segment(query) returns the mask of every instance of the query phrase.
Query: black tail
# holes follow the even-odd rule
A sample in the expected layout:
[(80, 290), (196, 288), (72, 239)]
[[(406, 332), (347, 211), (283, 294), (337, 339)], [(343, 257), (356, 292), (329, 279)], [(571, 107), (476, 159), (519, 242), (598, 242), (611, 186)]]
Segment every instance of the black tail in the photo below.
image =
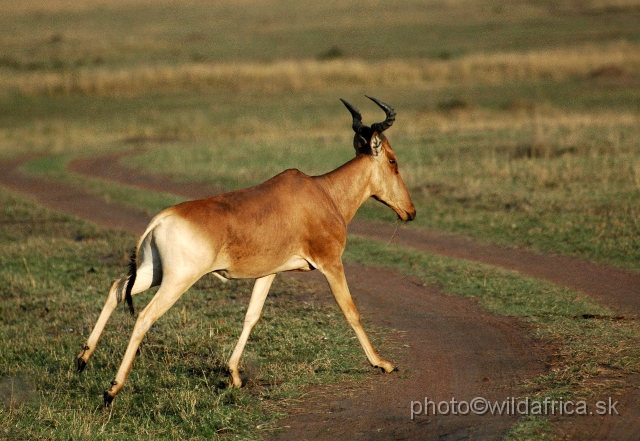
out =
[(136, 250), (134, 249), (130, 256), (130, 261), (128, 265), (129, 269), (129, 278), (125, 290), (125, 300), (128, 305), (130, 313), (133, 316), (135, 312), (132, 299), (131, 292), (136, 279), (137, 264), (136, 263)]

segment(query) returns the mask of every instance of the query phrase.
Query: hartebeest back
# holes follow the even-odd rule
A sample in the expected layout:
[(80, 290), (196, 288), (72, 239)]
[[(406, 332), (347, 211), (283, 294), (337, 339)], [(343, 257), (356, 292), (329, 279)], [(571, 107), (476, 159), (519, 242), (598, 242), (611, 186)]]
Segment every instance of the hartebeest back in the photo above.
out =
[(415, 208), (399, 173), (396, 156), (383, 133), (395, 121), (395, 112), (391, 107), (371, 97), (385, 112), (385, 122), (364, 126), (360, 112), (343, 100), (353, 117), (355, 158), (325, 175), (310, 177), (295, 169), (285, 171), (260, 185), (206, 199), (187, 202), (166, 209), (155, 216), (138, 242), (128, 276), (113, 282), (104, 307), (92, 332), (76, 361), (77, 370), (82, 371), (95, 349), (108, 319), (117, 305), (126, 297), (133, 315), (131, 296), (160, 284), (159, 290), (138, 316), (129, 344), (115, 379), (104, 393), (104, 403), (108, 406), (124, 384), (142, 339), (154, 322), (168, 310), (189, 287), (205, 274), (212, 273), (223, 279), (256, 278), (241, 335), (228, 364), (231, 386), (242, 386), (238, 367), (241, 356), (252, 329), (257, 322), (271, 284), (278, 272), (317, 269), (325, 275), (335, 299), (355, 333), (371, 364), (389, 373), (396, 368), (376, 353), (360, 323), (360, 317), (352, 300), (345, 278), (341, 257), (346, 244), (347, 226), (362, 203), (371, 196), (391, 207), (403, 221), (414, 220)]

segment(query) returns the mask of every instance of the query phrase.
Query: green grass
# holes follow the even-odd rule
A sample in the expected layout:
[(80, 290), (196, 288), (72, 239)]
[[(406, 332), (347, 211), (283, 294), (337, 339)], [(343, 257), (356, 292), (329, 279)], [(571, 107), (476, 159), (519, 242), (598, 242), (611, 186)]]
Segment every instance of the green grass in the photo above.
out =
[(26, 163), (23, 167), (24, 171), (35, 175), (64, 182), (68, 184), (82, 187), (86, 190), (101, 197), (107, 202), (115, 201), (145, 211), (150, 217), (165, 208), (186, 201), (184, 197), (171, 194), (145, 191), (129, 186), (101, 180), (102, 179), (82, 177), (67, 171), (68, 162), (75, 156), (67, 155), (45, 156)]
[[(421, 111), (421, 104), (401, 90), (398, 96), (398, 121), (388, 135), (399, 156), (403, 175), (420, 213), (415, 225), (446, 230), (505, 245), (518, 245), (545, 252), (560, 253), (639, 270), (640, 163), (637, 140), (638, 114), (628, 111), (615, 90), (592, 89), (593, 110), (574, 111), (569, 108), (512, 102), (492, 86), (469, 89), (481, 95), (468, 101), (471, 107), (449, 112), (437, 109), (437, 100), (459, 96), (454, 90), (431, 99)], [(148, 152), (128, 159), (128, 164), (153, 172), (172, 173), (177, 179), (205, 181), (230, 189), (256, 184), (291, 166), (315, 175), (335, 168), (352, 156), (348, 119), (344, 124), (335, 124), (335, 112), (345, 114), (334, 93), (288, 97), (276, 103), (273, 96), (245, 96), (226, 108), (224, 103), (207, 108), (214, 95), (176, 94), (154, 100), (150, 97), (106, 100), (96, 124), (78, 118), (73, 100), (82, 106), (92, 101), (85, 97), (66, 97), (57, 105), (55, 121), (42, 120), (38, 128), (7, 129), (7, 144), (16, 146), (6, 154), (17, 154), (19, 146), (42, 152), (72, 151), (91, 154), (130, 147), (133, 139)], [(21, 100), (25, 114), (47, 99)], [(360, 107), (367, 109), (366, 121), (376, 121), (381, 115), (358, 101)], [(382, 211), (367, 207), (360, 215), (379, 218)], [(552, 97), (557, 86), (550, 84), (541, 88), (541, 95)], [(108, 131), (107, 121), (113, 121), (114, 131), (102, 139), (97, 135)], [(521, 106), (511, 110), (500, 106), (511, 105)]]
[[(273, 422), (308, 384), (361, 378), (371, 370), (337, 306), (304, 300), (316, 296), (304, 284), (277, 278), (260, 323), (253, 332), (241, 366), (250, 381), (243, 390), (220, 388), (226, 381), (225, 364), (239, 335), (251, 288), (250, 280), (224, 284), (213, 277), (201, 280), (180, 299), (179, 303), (157, 322), (144, 341), (127, 384), (109, 413), (102, 410), (101, 394), (118, 368), (134, 322), (121, 307), (114, 312), (96, 353), (82, 374), (77, 374), (72, 363), (92, 327), (103, 304), (110, 280), (123, 275), (127, 252), (136, 239), (127, 234), (97, 228), (83, 222), (39, 208), (1, 192), (0, 219), (0, 345), (3, 349), (0, 364), (0, 437), (11, 439), (128, 439), (135, 431), (140, 439), (216, 439), (224, 435), (239, 435), (245, 439), (257, 439), (274, 429)], [(139, 306), (149, 300), (150, 294), (141, 294), (133, 299)], [(384, 346), (374, 329), (373, 339)]]
[[(527, 380), (523, 385), (525, 392), (533, 397), (570, 397), (591, 398), (618, 387), (620, 379), (629, 373), (637, 373), (640, 357), (635, 343), (640, 336), (637, 327), (633, 321), (615, 319), (615, 313), (597, 304), (585, 295), (542, 281), (522, 277), (517, 274), (488, 266), (428, 255), (415, 251), (350, 237), (344, 260), (368, 265), (387, 266), (441, 288), (448, 293), (477, 299), (481, 307), (498, 314), (520, 317), (532, 326), (535, 336), (558, 346), (557, 358), (548, 374)], [(173, 338), (162, 345), (163, 357), (159, 360), (169, 363), (181, 363), (184, 347), (203, 346), (197, 341), (184, 345), (185, 338), (175, 330), (185, 328), (179, 324), (184, 320), (179, 305), (168, 314), (168, 321), (173, 313)], [(35, 280), (39, 270), (28, 261), (21, 261), (20, 256), (13, 256), (11, 265), (7, 266), (8, 285), (13, 286), (15, 274), (21, 274), (21, 286), (28, 288), (41, 282)], [(521, 437), (528, 433), (534, 438), (547, 430), (545, 420), (526, 420), (513, 429)], [(154, 205), (156, 199), (163, 200), (163, 195), (137, 198), (136, 193), (145, 194), (140, 190), (125, 191), (126, 185), (113, 193), (109, 193), (109, 186), (103, 187), (97, 187), (117, 199), (118, 194), (127, 194), (137, 203)], [(30, 171), (64, 172), (64, 158), (56, 160), (48, 158), (30, 164)], [(213, 298), (220, 303), (225, 296), (236, 295), (214, 280), (208, 280), (203, 287), (219, 291)], [(221, 311), (222, 317), (232, 315), (242, 317), (243, 303)], [(196, 328), (197, 333), (210, 334), (220, 332), (219, 326), (213, 327), (200, 324)], [(204, 300), (200, 297), (194, 297), (194, 304), (186, 305), (184, 310), (189, 316), (194, 309), (199, 315), (198, 306)], [(222, 381), (221, 367), (226, 359), (218, 354), (218, 382)], [(116, 368), (117, 361), (102, 359), (103, 368)], [(192, 363), (202, 360), (190, 360), (181, 365), (187, 370)], [(240, 331), (230, 326), (222, 335)], [(150, 380), (144, 383), (146, 391), (154, 388)], [(96, 257), (87, 255), (82, 262), (93, 262)], [(259, 330), (252, 338), (259, 344), (261, 337)], [(163, 378), (168, 375), (170, 382), (173, 376), (162, 372), (154, 374)], [(97, 396), (103, 383), (93, 384)], [(120, 265), (124, 264), (124, 246), (119, 257)], [(225, 348), (229, 352), (234, 342), (230, 340)], [(310, 313), (294, 308), (293, 314)], [(72, 346), (69, 351), (72, 360), (76, 348)], [(283, 354), (278, 351), (273, 359), (281, 359)], [(73, 237), (84, 236), (83, 233), (66, 234)], [(102, 296), (98, 296), (96, 310), (101, 304)], [(154, 397), (161, 402), (163, 394), (159, 393)], [(253, 353), (249, 350), (246, 354), (251, 361)], [(92, 323), (87, 322), (86, 327), (87, 333)], [(247, 294), (250, 287), (245, 284), (244, 289)], [(12, 299), (14, 309), (20, 307)], [(115, 331), (120, 335), (123, 331), (121, 327)], [(91, 252), (101, 254), (96, 249), (92, 247)], [(95, 277), (91, 272), (83, 277)], [(47, 249), (39, 243), (39, 249)]]
[(477, 51), (492, 52), (549, 47), (594, 40), (611, 41), (622, 39), (639, 41), (637, 2), (616, 0), (583, 2), (579, 4), (520, 1), (507, 3), (496, 1), (466, 1), (451, 3), (417, 0), (384, 2), (370, 1), (339, 5), (304, 1), (228, 2), (203, 3), (193, 1), (155, 4), (147, 1), (53, 2), (36, 1), (27, 3), (10, 0), (4, 5), (0, 26), (6, 36), (0, 44), (2, 68), (20, 70), (55, 70), (106, 66), (117, 68), (134, 64), (151, 64), (161, 62), (182, 63), (193, 61), (249, 60), (268, 61), (280, 59), (319, 57), (335, 45), (347, 56), (369, 59), (404, 58), (446, 58)]
[(523, 417), (519, 422), (515, 424), (505, 438), (505, 441), (526, 441), (530, 440), (543, 441), (549, 441), (555, 439), (551, 434), (551, 426), (548, 420), (544, 418), (533, 416), (530, 417)]
[[(611, 126), (577, 125), (569, 119), (565, 125), (554, 126), (531, 118), (531, 122), (514, 130), (454, 130), (448, 133), (435, 133), (432, 137), (388, 134), (401, 161), (401, 170), (418, 209), (417, 226), (442, 229), (505, 245), (515, 244), (544, 252), (553, 252), (636, 269), (640, 260), (640, 163), (638, 159), (637, 126), (613, 122)], [(231, 189), (257, 184), (287, 168), (298, 168), (309, 174), (321, 174), (334, 168), (352, 157), (349, 135), (342, 130), (334, 139), (321, 134), (306, 136), (302, 134), (287, 140), (266, 138), (212, 141), (173, 142), (149, 147), (148, 152), (127, 160), (131, 164), (152, 172), (172, 172), (178, 179), (204, 181)], [(360, 212), (363, 217), (393, 219), (382, 210), (368, 205)]]

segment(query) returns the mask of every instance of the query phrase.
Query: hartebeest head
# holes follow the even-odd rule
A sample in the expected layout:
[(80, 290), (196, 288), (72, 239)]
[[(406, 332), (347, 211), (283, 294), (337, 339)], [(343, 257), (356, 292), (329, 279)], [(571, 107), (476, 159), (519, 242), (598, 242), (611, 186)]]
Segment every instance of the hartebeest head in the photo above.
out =
[(362, 117), (359, 111), (345, 100), (341, 100), (353, 116), (354, 146), (357, 155), (367, 155), (371, 157), (375, 164), (371, 178), (372, 196), (392, 208), (402, 220), (409, 221), (415, 219), (416, 211), (399, 171), (397, 158), (395, 154), (383, 132), (391, 126), (395, 120), (396, 113), (390, 106), (372, 97), (366, 96), (383, 109), (387, 118), (382, 122), (367, 126), (362, 123)]

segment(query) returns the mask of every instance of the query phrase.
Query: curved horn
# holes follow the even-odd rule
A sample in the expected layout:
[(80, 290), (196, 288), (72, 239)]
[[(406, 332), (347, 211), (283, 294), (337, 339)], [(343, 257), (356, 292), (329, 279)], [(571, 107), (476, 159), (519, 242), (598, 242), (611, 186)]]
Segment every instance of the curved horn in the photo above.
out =
[(365, 136), (369, 133), (364, 133), (370, 131), (370, 128), (362, 123), (362, 117), (359, 111), (344, 99), (340, 98), (340, 99), (350, 112), (353, 118), (353, 122), (352, 127), (355, 133), (362, 136)]
[(395, 120), (396, 113), (393, 108), (375, 98), (365, 95), (366, 97), (370, 99), (385, 111), (386, 117), (385, 121), (378, 123), (372, 124), (371, 129), (376, 132), (381, 133), (387, 129), (392, 125)]

